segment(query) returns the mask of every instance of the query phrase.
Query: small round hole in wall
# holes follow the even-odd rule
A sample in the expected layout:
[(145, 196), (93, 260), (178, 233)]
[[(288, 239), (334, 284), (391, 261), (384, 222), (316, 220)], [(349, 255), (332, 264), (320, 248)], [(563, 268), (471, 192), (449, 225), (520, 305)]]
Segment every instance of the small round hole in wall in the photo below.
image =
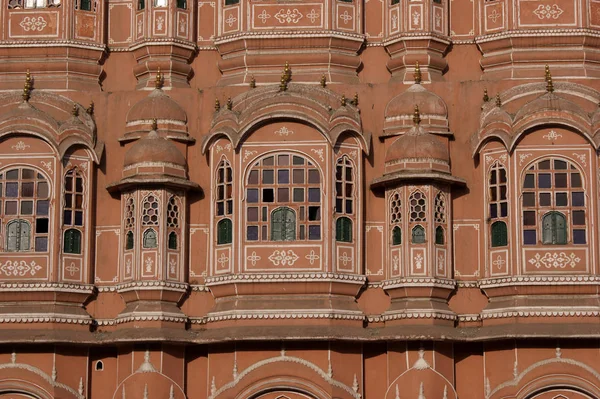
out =
[(99, 361), (96, 362), (95, 366), (95, 370), (98, 371), (102, 371), (104, 370), (104, 366), (103, 362), (99, 360)]

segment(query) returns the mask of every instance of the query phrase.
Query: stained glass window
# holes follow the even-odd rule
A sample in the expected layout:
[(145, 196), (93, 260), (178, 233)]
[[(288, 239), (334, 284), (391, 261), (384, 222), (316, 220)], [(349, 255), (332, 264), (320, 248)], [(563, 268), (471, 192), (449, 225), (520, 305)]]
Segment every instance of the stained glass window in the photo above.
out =
[(352, 222), (350, 218), (346, 217), (339, 217), (336, 222), (336, 241), (341, 242), (352, 242)]
[(230, 244), (232, 241), (232, 223), (231, 219), (223, 219), (218, 222), (217, 227), (217, 244)]
[(425, 231), (424, 227), (423, 227), (419, 225), (413, 227), (412, 232), (412, 243), (415, 244), (420, 244), (425, 243)]
[(81, 247), (82, 235), (80, 231), (76, 229), (69, 229), (64, 232), (63, 252), (70, 254), (81, 254)]
[(508, 245), (508, 237), (507, 226), (505, 222), (501, 221), (495, 221), (491, 226), (491, 247), (499, 247)]

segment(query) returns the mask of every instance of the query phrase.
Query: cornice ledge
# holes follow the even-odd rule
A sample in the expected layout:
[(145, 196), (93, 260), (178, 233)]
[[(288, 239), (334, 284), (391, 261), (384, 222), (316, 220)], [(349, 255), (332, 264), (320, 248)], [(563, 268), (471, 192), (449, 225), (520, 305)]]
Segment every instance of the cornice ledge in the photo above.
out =
[(317, 272), (313, 273), (275, 273), (253, 274), (242, 274), (206, 277), (206, 287), (234, 283), (249, 283), (272, 282), (332, 282), (356, 284), (364, 285), (366, 281), (366, 276), (362, 275)]
[(497, 278), (492, 278), (484, 279), (479, 281), (479, 287), (483, 289), (504, 287), (513, 286), (542, 286), (547, 285), (551, 286), (562, 285), (596, 285), (600, 283), (600, 276), (584, 275), (565, 275), (561, 276), (516, 276)]
[[(109, 324), (107, 325), (121, 324), (129, 322), (140, 321), (159, 321), (179, 323), (186, 323), (188, 320), (187, 316), (179, 314), (167, 312), (131, 312), (120, 315), (114, 320), (114, 324)], [(103, 322), (110, 322), (111, 320), (104, 319)]]
[(497, 309), (490, 311), (483, 311), (481, 314), (481, 319), (495, 319), (519, 317), (596, 317), (600, 316), (600, 308), (594, 307), (569, 307), (569, 310), (565, 310), (565, 307), (555, 307), (545, 306), (542, 308), (536, 308), (532, 307), (522, 308), (517, 307), (513, 308)]
[(478, 322), (482, 320), (482, 318), (480, 314), (458, 314), (456, 319), (460, 322)]
[(30, 313), (24, 313), (18, 314), (7, 314), (0, 317), (0, 323), (51, 323), (68, 324), (91, 325), (93, 321), (91, 317), (87, 316), (77, 316), (65, 314), (49, 313), (38, 314)]
[[(163, 281), (135, 281), (137, 282), (126, 283), (120, 284), (116, 286), (116, 291), (120, 293), (139, 290), (153, 290), (160, 289), (178, 292), (183, 293), (187, 291), (189, 287), (188, 283), (183, 283)], [(106, 289), (100, 292), (107, 291)]]
[(403, 310), (396, 312), (387, 312), (379, 316), (368, 316), (367, 319), (370, 322), (381, 322), (397, 320), (416, 319), (437, 319), (454, 321), (457, 320), (457, 316), (454, 312), (438, 310)]
[(198, 46), (195, 43), (173, 38), (154, 38), (152, 39), (146, 39), (135, 43), (129, 46), (128, 50), (133, 51), (146, 46), (153, 46), (174, 45), (185, 48), (189, 50), (196, 51)]
[(428, 277), (412, 278), (403, 277), (403, 278), (392, 279), (388, 280), (384, 280), (382, 287), (384, 290), (396, 288), (413, 287), (429, 287), (449, 289), (452, 290), (456, 288), (456, 281), (449, 279), (432, 278)]
[(42, 283), (26, 283), (22, 282), (8, 283), (0, 283), (0, 292), (46, 292), (50, 291), (55, 292), (63, 292), (83, 294), (93, 294), (95, 287), (92, 285), (84, 284), (52, 282)]
[(328, 30), (323, 31), (323, 30), (314, 31), (306, 30), (301, 30), (299, 31), (293, 31), (283, 32), (279, 31), (265, 32), (244, 32), (220, 37), (214, 40), (216, 46), (238, 40), (242, 39), (283, 38), (314, 38), (331, 37), (343, 39), (347, 39), (359, 42), (364, 42), (366, 35), (338, 31)]
[(35, 40), (25, 40), (23, 41), (0, 41), (0, 48), (27, 47), (69, 47), (85, 49), (92, 49), (98, 51), (103, 51), (107, 50), (107, 46), (103, 44), (102, 45), (85, 42), (76, 41), (72, 40), (51, 40), (47, 41)]
[(532, 30), (513, 30), (475, 37), (474, 41), (476, 44), (516, 37), (542, 37), (553, 36), (551, 37), (560, 36), (583, 36), (600, 37), (600, 31), (594, 30), (592, 29), (580, 28), (578, 29), (554, 29)]
[(237, 311), (213, 313), (204, 318), (204, 322), (195, 324), (203, 324), (211, 322), (234, 320), (257, 319), (269, 319), (273, 320), (290, 319), (322, 319), (345, 320), (353, 320), (362, 321), (366, 318), (360, 311), (352, 312), (347, 311), (343, 312), (333, 310), (327, 311), (314, 311), (305, 309), (294, 311), (269, 311), (265, 310), (251, 311), (245, 311), (241, 312)]
[(452, 43), (452, 40), (446, 36), (430, 32), (425, 33), (421, 32), (412, 33), (404, 32), (399, 34), (392, 36), (382, 42), (384, 46), (388, 46), (404, 40), (433, 40), (449, 45)]

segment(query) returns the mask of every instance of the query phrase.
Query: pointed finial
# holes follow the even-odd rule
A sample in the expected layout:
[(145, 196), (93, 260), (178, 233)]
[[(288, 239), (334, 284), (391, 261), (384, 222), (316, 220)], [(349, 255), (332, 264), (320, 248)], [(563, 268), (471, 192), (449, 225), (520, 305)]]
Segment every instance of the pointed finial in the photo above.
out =
[(217, 390), (216, 385), (216, 381), (214, 375), (211, 382), (211, 386), (210, 391), (211, 389), (211, 395), (214, 396)]
[(80, 379), (78, 387), (78, 391), (79, 395), (83, 395), (84, 388), (83, 383), (83, 379), (81, 376)]
[(489, 97), (488, 93), (487, 88), (484, 88), (483, 101), (485, 102), (489, 101)]
[[(151, 129), (152, 131), (156, 131), (157, 129), (157, 119), (155, 118), (152, 119)], [(147, 361), (146, 359), (146, 355), (145, 358), (146, 362)], [(148, 354), (150, 353), (148, 352), (147, 352)], [(149, 360), (149, 357), (148, 358)]]
[(145, 384), (143, 396), (143, 399), (148, 399), (148, 388), (147, 384)]
[(291, 78), (291, 69), (288, 62), (286, 61), (284, 68), (284, 75), (287, 83), (288, 82), (289, 82)]
[(358, 106), (359, 98), (359, 97), (358, 93), (355, 93), (355, 94), (352, 100), (351, 99), (351, 104), (355, 106)]
[(413, 116), (413, 122), (415, 125), (419, 125), (421, 121), (421, 119), (418, 105), (415, 105)]
[(155, 88), (157, 89), (161, 89), (162, 87), (163, 81), (163, 77), (159, 66), (156, 76), (155, 81)]
[(287, 82), (285, 72), (283, 72), (280, 81), (280, 91), (286, 91), (287, 89)]
[(424, 384), (422, 381), (420, 384), (419, 390), (419, 394), (418, 399), (426, 399), (424, 393)]
[(501, 98), (500, 100), (500, 96), (498, 93), (496, 96), (496, 102), (495, 100), (496, 107), (501, 107), (502, 105)]
[(352, 387), (353, 391), (356, 393), (358, 392), (359, 386), (357, 376), (355, 373), (354, 376)]
[(414, 78), (415, 84), (420, 84), (422, 80), (422, 76), (418, 60), (415, 65), (414, 74)]
[(395, 391), (395, 399), (400, 399), (399, 390), (398, 384), (396, 384)]
[(448, 399), (448, 386), (446, 385), (444, 386), (443, 399)]
[(170, 387), (169, 399), (175, 399), (174, 391), (174, 387), (172, 384)]
[(341, 106), (346, 106), (347, 101), (345, 95), (342, 95), (340, 103), (341, 103)]
[(321, 87), (325, 88), (326, 86), (326, 76), (327, 75), (323, 74), (320, 80), (320, 83)]
[(549, 65), (547, 65), (546, 64), (545, 69), (546, 90), (546, 91), (550, 93), (551, 93), (554, 91), (553, 82), (550, 70)]
[(16, 363), (17, 356), (16, 351), (13, 350), (11, 354), (11, 363), (14, 364)]
[(25, 82), (22, 97), (25, 102), (29, 102), (32, 86), (32, 81), (30, 71), (31, 70), (27, 69)]
[(254, 77), (255, 76), (252, 76), (249, 84), (250, 88), (256, 88), (256, 81)]
[(226, 106), (228, 110), (231, 110), (232, 108), (233, 103), (232, 102), (231, 98), (229, 97), (227, 101), (227, 102)]
[(57, 374), (56, 365), (54, 364), (52, 369), (52, 373), (51, 375), (52, 381), (56, 381), (57, 379)]
[(91, 101), (87, 109), (86, 110), (87, 114), (92, 115), (94, 114), (94, 111), (95, 105), (93, 101)]
[(221, 106), (220, 105), (220, 101), (217, 99), (215, 99), (215, 107), (214, 105), (215, 111), (219, 111)]
[(73, 117), (78, 117), (79, 115), (79, 109), (77, 105), (78, 104), (74, 104), (72, 109), (72, 113), (71, 111)]

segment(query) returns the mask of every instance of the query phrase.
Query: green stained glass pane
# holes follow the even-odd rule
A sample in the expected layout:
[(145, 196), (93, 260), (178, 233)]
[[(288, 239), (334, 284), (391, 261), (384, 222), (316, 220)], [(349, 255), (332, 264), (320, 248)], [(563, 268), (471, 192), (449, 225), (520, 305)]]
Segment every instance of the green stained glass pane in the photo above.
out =
[(169, 235), (168, 240), (168, 248), (174, 250), (176, 250), (178, 246), (177, 234), (175, 232), (171, 232)]
[(271, 241), (294, 241), (296, 238), (296, 217), (295, 212), (291, 209), (286, 207), (282, 207), (274, 210), (271, 215)]
[(443, 227), (439, 226), (436, 229), (435, 239), (435, 243), (438, 245), (444, 245), (445, 239), (444, 235), (444, 231)]
[(392, 244), (395, 245), (400, 245), (402, 242), (402, 234), (401, 229), (399, 226), (395, 226), (392, 231)]
[(64, 235), (63, 252), (71, 254), (81, 254), (81, 232), (75, 229), (70, 229), (65, 231)]
[(352, 242), (352, 222), (349, 218), (345, 217), (339, 217), (336, 222), (336, 241), (341, 242)]
[(412, 228), (412, 243), (416, 244), (420, 244), (425, 243), (425, 230), (422, 226), (418, 225)]
[(217, 223), (217, 244), (228, 244), (232, 242), (232, 221), (229, 219), (223, 219)]
[(491, 247), (499, 247), (508, 245), (507, 236), (507, 224), (501, 221), (499, 221), (492, 224), (491, 229)]

